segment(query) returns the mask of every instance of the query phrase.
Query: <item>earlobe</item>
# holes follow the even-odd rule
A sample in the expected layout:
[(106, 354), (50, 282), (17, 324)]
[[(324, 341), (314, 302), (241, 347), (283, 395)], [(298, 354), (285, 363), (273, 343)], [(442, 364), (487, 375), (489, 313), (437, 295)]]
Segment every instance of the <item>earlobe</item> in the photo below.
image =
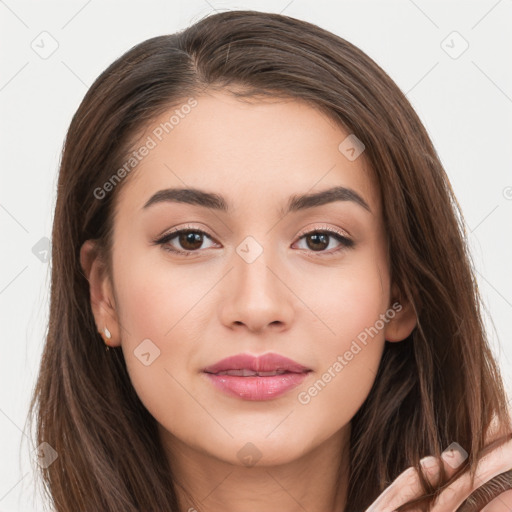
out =
[(390, 342), (397, 342), (405, 340), (413, 331), (417, 324), (417, 317), (413, 305), (408, 301), (393, 300), (390, 310), (394, 310), (394, 315), (388, 314), (389, 321), (384, 329), (385, 339)]
[(80, 252), (80, 262), (83, 272), (89, 283), (91, 308), (94, 316), (97, 328), (105, 343), (109, 346), (120, 346), (119, 326), (113, 293), (111, 281), (108, 275), (104, 261), (102, 260), (94, 240), (87, 240), (82, 246)]

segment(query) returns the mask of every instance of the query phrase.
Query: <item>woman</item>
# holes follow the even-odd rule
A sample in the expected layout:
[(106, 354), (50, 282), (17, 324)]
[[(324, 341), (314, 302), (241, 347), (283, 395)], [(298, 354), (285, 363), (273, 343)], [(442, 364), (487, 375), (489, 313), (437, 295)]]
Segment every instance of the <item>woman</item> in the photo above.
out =
[(50, 325), (31, 411), (37, 418), (37, 444), (56, 451), (51, 463), (43, 449), (42, 477), (55, 510), (155, 511), (272, 510), (344, 511), (379, 510), (455, 510), (477, 489), (487, 492), (486, 503), (510, 487), (512, 425), (499, 371), (485, 337), (476, 285), (465, 240), (463, 220), (447, 178), (426, 131), (405, 96), (377, 64), (350, 43), (311, 24), (285, 16), (247, 11), (233, 11), (210, 16), (177, 34), (153, 38), (134, 47), (105, 70), (89, 90), (71, 122), (62, 158), (54, 225)]

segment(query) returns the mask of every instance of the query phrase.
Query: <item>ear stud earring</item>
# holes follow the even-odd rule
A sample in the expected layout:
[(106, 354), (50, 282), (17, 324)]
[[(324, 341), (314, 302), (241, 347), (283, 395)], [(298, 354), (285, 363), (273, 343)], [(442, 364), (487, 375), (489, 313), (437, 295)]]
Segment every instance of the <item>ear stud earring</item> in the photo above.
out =
[(107, 342), (108, 339), (109, 341), (112, 337), (112, 336), (110, 332), (106, 326), (105, 326), (103, 330), (102, 336), (105, 342), (105, 347), (106, 351), (109, 351), (109, 347), (110, 348)]

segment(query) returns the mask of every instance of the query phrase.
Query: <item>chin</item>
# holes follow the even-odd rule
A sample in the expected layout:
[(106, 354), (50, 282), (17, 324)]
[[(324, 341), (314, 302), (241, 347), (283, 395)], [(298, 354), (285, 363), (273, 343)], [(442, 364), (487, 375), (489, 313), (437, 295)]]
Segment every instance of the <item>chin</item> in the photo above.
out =
[[(253, 431), (249, 428), (239, 432), (232, 431), (234, 438), (212, 439), (206, 447), (203, 440), (203, 448), (207, 454), (232, 465), (243, 467), (268, 467), (288, 464), (302, 457), (315, 443), (310, 436), (306, 436), (304, 432), (300, 436), (290, 436), (290, 430), (284, 430), (278, 435), (274, 432), (268, 436), (269, 426), (264, 430)], [(215, 445), (215, 451), (211, 450)]]

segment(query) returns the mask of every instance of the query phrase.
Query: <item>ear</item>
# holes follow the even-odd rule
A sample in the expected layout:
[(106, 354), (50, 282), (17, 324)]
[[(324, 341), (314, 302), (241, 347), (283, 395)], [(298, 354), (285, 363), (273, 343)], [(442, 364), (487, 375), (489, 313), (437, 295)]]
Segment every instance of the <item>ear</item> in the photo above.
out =
[(410, 335), (417, 324), (417, 319), (416, 314), (412, 305), (408, 300), (401, 298), (395, 298), (400, 296), (398, 288), (393, 284), (391, 296), (394, 297), (391, 301), (388, 311), (393, 311), (395, 315), (387, 314), (389, 320), (384, 330), (385, 337), (386, 341), (393, 342), (397, 342), (402, 341)]
[[(107, 272), (106, 264), (101, 258), (96, 244), (94, 240), (87, 240), (82, 246), (80, 252), (80, 263), (85, 276), (89, 282), (91, 306), (98, 331), (102, 336), (106, 344), (110, 346), (120, 346), (121, 342), (120, 335), (120, 327), (116, 310), (112, 284)], [(111, 335), (110, 340), (106, 337), (104, 330), (106, 327)]]

